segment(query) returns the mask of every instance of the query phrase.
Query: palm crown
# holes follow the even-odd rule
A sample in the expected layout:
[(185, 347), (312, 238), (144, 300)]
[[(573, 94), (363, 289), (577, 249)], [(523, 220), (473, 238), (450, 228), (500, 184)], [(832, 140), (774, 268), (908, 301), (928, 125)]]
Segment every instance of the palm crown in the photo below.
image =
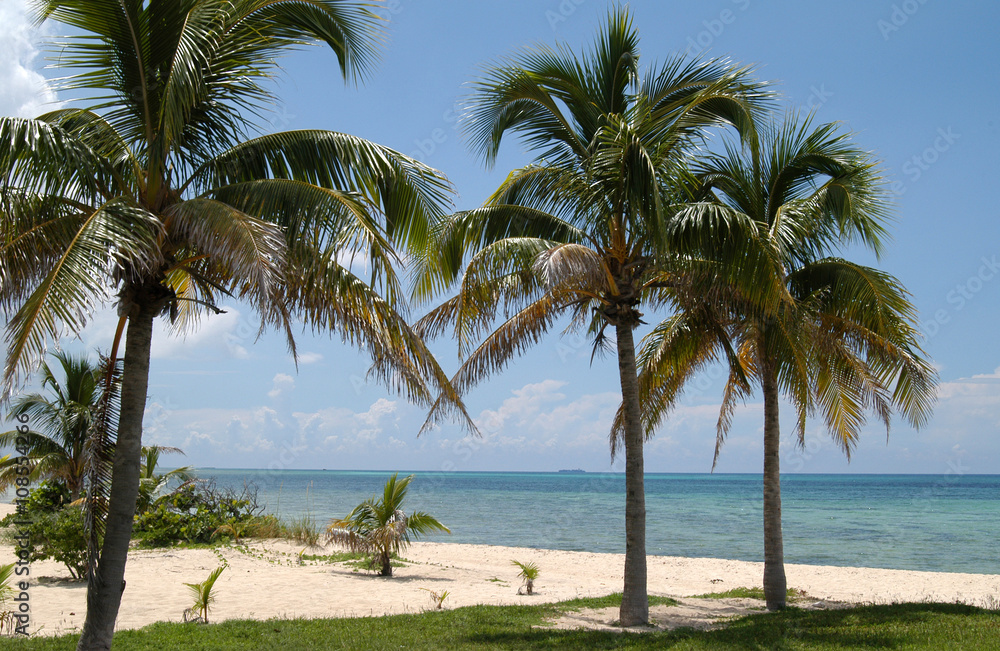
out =
[[(246, 118), (261, 114), (273, 99), (263, 84), (275, 69), (277, 53), (318, 40), (332, 46), (344, 73), (363, 73), (374, 59), (375, 15), (356, 3), (243, 0), (77, 1), (41, 2), (40, 17), (55, 19), (88, 33), (68, 38), (61, 50), (61, 65), (82, 71), (61, 81), (64, 90), (93, 92), (89, 108), (56, 110), (35, 120), (0, 118), (0, 138), (10, 144), (0, 156), (4, 203), (0, 305), (13, 316), (8, 325), (9, 350), (3, 385), (8, 393), (63, 327), (79, 332), (94, 309), (114, 292), (124, 319), (144, 303), (158, 307), (178, 327), (186, 326), (225, 295), (253, 304), (262, 317), (262, 327), (279, 326), (289, 334), (295, 317), (322, 329), (335, 329), (352, 342), (368, 341), (383, 373), (418, 398), (423, 391), (416, 377), (433, 366), (423, 352), (399, 363), (395, 375), (388, 370), (403, 348), (420, 349), (394, 310), (403, 308), (393, 244), (418, 245), (451, 191), (442, 175), (396, 152), (348, 135), (333, 132), (297, 131), (249, 138)], [(361, 248), (366, 252), (372, 287), (339, 262)]]

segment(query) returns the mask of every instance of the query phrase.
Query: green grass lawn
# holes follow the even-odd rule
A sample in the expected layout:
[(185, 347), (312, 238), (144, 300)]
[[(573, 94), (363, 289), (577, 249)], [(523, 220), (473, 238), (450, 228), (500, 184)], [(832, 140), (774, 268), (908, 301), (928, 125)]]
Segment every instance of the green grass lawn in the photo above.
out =
[[(544, 629), (545, 620), (567, 610), (614, 605), (615, 597), (537, 606), (476, 606), (419, 614), (367, 618), (312, 620), (229, 621), (214, 625), (156, 624), (137, 631), (122, 631), (115, 636), (115, 650), (201, 650), (210, 651), (339, 649), (617, 649), (735, 650), (810, 649), (834, 650), (882, 648), (897, 651), (912, 649), (980, 649), (992, 651), (1000, 647), (1000, 612), (953, 604), (901, 604), (823, 611), (806, 611), (793, 608), (777, 613), (763, 613), (736, 620), (723, 629), (705, 632), (683, 630), (666, 633), (616, 633)], [(76, 636), (0, 642), (0, 648), (20, 650), (74, 650)]]

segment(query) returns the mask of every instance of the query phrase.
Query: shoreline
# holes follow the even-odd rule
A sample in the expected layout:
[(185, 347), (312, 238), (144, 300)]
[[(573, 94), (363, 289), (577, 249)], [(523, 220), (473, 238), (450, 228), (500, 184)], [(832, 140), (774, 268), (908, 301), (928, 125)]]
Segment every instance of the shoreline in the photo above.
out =
[[(300, 546), (285, 540), (269, 540), (213, 549), (180, 549), (132, 550), (126, 570), (126, 588), (116, 629), (136, 629), (158, 621), (183, 622), (183, 610), (191, 605), (187, 583), (201, 582), (224, 561), (228, 566), (216, 584), (216, 599), (209, 620), (243, 619), (364, 617), (420, 612), (434, 608), (431, 592), (449, 592), (443, 606), (448, 609), (472, 605), (534, 605), (583, 597), (599, 597), (622, 590), (623, 555), (453, 543), (415, 542), (404, 553), (405, 565), (394, 569), (394, 577), (384, 577), (340, 563), (309, 561), (298, 565)], [(1000, 594), (1000, 575), (944, 573), (786, 564), (788, 586), (806, 592), (811, 607), (834, 607), (838, 603), (865, 604), (922, 601), (957, 602), (994, 607)], [(762, 563), (714, 559), (648, 557), (648, 593), (656, 596), (685, 597), (762, 585)], [(31, 564), (31, 631), (44, 636), (80, 632), (85, 617), (86, 583), (70, 581), (68, 572), (60, 563), (45, 561)], [(517, 568), (510, 563), (514, 560), (536, 563), (540, 569), (535, 596), (518, 595)], [(732, 604), (705, 600), (705, 607), (730, 612)], [(8, 545), (0, 549), (0, 563), (12, 562), (13, 554)], [(307, 555), (330, 553), (330, 547), (307, 550)]]

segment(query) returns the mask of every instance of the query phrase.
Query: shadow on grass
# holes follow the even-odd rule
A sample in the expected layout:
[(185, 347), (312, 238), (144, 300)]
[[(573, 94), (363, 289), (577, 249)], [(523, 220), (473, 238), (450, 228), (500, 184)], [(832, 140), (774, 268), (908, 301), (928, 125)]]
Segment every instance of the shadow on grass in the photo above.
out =
[(810, 611), (791, 608), (781, 612), (756, 614), (734, 621), (724, 628), (705, 632), (683, 629), (667, 632), (643, 633), (613, 633), (579, 630), (572, 631), (534, 628), (528, 631), (508, 631), (497, 634), (476, 634), (464, 639), (471, 645), (509, 649), (608, 649), (619, 648), (642, 649), (666, 648), (748, 650), (759, 651), (775, 649), (848, 649), (871, 648), (894, 649), (996, 649), (1000, 643), (1000, 613), (958, 604), (897, 604), (877, 606), (866, 606), (844, 610)]

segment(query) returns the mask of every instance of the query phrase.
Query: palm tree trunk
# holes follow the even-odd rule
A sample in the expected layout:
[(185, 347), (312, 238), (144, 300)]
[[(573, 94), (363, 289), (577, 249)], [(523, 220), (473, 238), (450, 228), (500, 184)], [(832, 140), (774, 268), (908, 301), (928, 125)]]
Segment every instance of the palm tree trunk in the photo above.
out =
[(620, 625), (625, 626), (644, 625), (648, 623), (647, 569), (645, 540), (646, 528), (646, 516), (644, 494), (644, 464), (643, 455), (644, 435), (641, 422), (636, 360), (632, 325), (626, 324), (617, 324), (616, 329), (619, 367), (624, 411), (625, 433), (624, 441), (626, 466), (626, 508), (625, 515), (626, 543), (623, 596), (620, 611)]
[(765, 559), (763, 583), (767, 608), (772, 611), (785, 608), (786, 603), (786, 580), (783, 561), (783, 549), (781, 515), (780, 473), (779, 456), (780, 434), (779, 411), (779, 392), (775, 369), (772, 362), (764, 360), (762, 366), (762, 386), (764, 398), (764, 455), (763, 488), (764, 555)]
[(88, 585), (87, 614), (82, 635), (77, 645), (78, 650), (99, 650), (110, 649), (117, 615), (125, 586), (124, 577), (128, 548), (130, 543), (139, 484), (142, 424), (147, 394), (152, 327), (157, 308), (143, 304), (129, 320), (122, 378), (121, 405), (104, 541), (97, 570)]
[(381, 555), (381, 570), (380, 574), (383, 576), (392, 576), (391, 555), (387, 552), (383, 552)]

